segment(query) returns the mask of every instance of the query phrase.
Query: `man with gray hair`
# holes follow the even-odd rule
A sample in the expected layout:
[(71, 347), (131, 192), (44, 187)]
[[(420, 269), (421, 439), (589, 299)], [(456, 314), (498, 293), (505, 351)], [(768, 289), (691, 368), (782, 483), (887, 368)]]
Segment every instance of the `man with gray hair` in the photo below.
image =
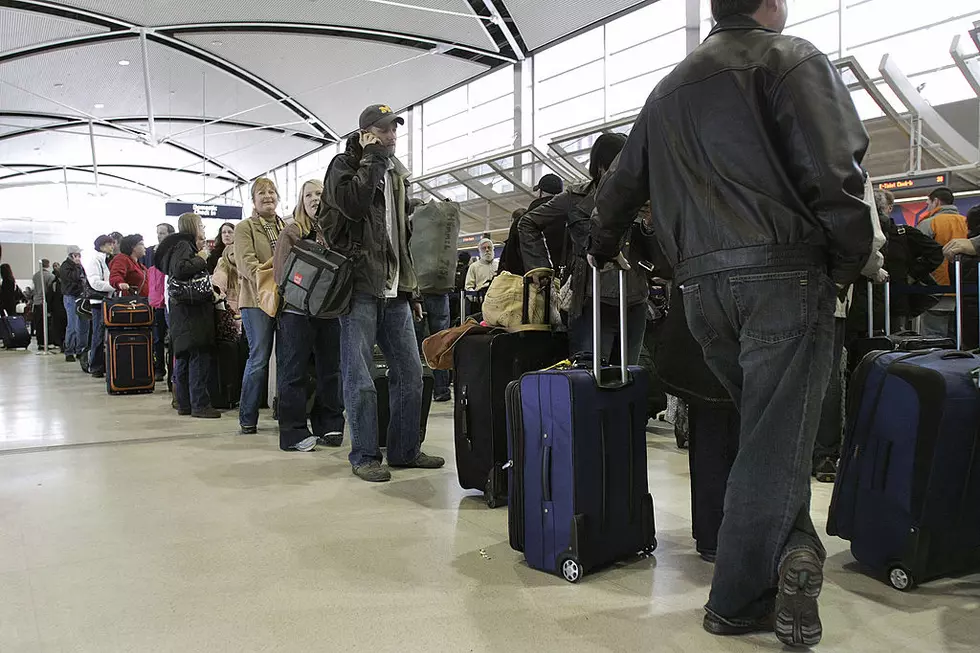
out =
[(67, 248), (68, 256), (62, 264), (59, 274), (63, 297), (62, 301), (67, 315), (67, 328), (63, 350), (66, 362), (72, 362), (79, 356), (85, 353), (89, 339), (90, 323), (86, 320), (81, 320), (76, 311), (76, 304), (78, 299), (84, 296), (85, 292), (84, 271), (81, 265), (81, 249), (73, 245)]
[(466, 291), (481, 291), (487, 289), (497, 272), (497, 263), (494, 258), (494, 242), (485, 236), (479, 243), (478, 249), (479, 255), (477, 259), (472, 262), (468, 270), (465, 285)]

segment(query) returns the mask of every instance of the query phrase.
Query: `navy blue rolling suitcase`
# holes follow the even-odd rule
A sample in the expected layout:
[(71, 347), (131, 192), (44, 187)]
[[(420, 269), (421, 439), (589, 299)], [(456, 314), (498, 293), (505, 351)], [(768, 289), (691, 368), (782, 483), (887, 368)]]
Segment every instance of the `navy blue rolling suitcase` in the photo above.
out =
[(24, 317), (19, 315), (13, 316), (4, 316), (0, 317), (0, 335), (5, 349), (12, 350), (20, 348), (26, 349), (30, 346), (31, 338)]
[(933, 349), (921, 351), (877, 351), (863, 358), (852, 379), (848, 399), (848, 424), (827, 526), (828, 533), (849, 540), (854, 558), (874, 572), (884, 575), (894, 588), (906, 591), (927, 580), (980, 567), (980, 464), (977, 459), (980, 446), (980, 393), (976, 380), (980, 357), (959, 351)]
[[(646, 454), (646, 426), (649, 377), (641, 367), (600, 368), (597, 355), (592, 370), (576, 368), (527, 373), (508, 386), (506, 400), (511, 460), (509, 490), (509, 534), (512, 548), (523, 552), (530, 567), (557, 574), (574, 583), (590, 570), (643, 553), (652, 552), (656, 546), (653, 501), (648, 489)], [(625, 361), (625, 307), (621, 274), (621, 361)], [(602, 330), (594, 324), (596, 335)]]

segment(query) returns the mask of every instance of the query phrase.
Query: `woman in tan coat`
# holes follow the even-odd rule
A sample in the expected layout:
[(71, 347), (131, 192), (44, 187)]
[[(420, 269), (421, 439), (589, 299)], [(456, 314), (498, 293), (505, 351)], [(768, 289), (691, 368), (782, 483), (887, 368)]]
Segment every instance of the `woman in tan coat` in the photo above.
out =
[(276, 212), (279, 204), (278, 192), (273, 180), (263, 177), (252, 183), (251, 194), (254, 208), (251, 216), (237, 225), (235, 230), (234, 253), (239, 280), (239, 304), (243, 326), (249, 345), (249, 356), (243, 378), (240, 405), (240, 425), (243, 434), (256, 434), (259, 412), (259, 404), (268, 370), (276, 327), (276, 320), (261, 309), (257, 301), (257, 274), (260, 266), (269, 263), (273, 257), (277, 240), (286, 225)]

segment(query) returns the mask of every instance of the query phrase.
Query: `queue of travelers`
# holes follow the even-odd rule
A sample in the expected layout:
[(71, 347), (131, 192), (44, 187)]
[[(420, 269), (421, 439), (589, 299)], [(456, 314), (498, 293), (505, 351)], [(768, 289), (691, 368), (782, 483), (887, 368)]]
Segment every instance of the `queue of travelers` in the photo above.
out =
[[(541, 178), (531, 206), (515, 213), (499, 265), (491, 238), (481, 239), (476, 261), (461, 253), (458, 268), (464, 291), (484, 291), (499, 273), (530, 274), (539, 287), (557, 275), (572, 355), (592, 349), (592, 278), (599, 274), (602, 358), (616, 359), (618, 270), (627, 271), (627, 363), (636, 364), (643, 346), (651, 284), (663, 284), (684, 318), (676, 328), (691, 344), (668, 353), (679, 370), (708, 376), (726, 405), (718, 421), (696, 406), (701, 425), (722, 421), (738, 433), (728, 466), (720, 530), (703, 553), (717, 564), (702, 624), (709, 633), (727, 636), (769, 631), (789, 646), (814, 646), (823, 637), (818, 605), (826, 553), (810, 515), (810, 477), (833, 482), (840, 454), (842, 377), (848, 345), (866, 316), (869, 283), (948, 285), (946, 257), (979, 255), (980, 223), (971, 231), (949, 188), (934, 190), (919, 230), (892, 221), (893, 196), (873, 193), (862, 163), (870, 142), (846, 87), (829, 59), (804, 40), (781, 35), (788, 17), (785, 0), (711, 0), (716, 24), (707, 39), (653, 90), (628, 137), (608, 132), (597, 138), (590, 153), (588, 181), (568, 187), (554, 175)], [(386, 105), (370, 105), (360, 114), (358, 129), (330, 164), (324, 181), (306, 181), (288, 220), (280, 215), (280, 195), (274, 181), (260, 177), (251, 186), (252, 215), (235, 225), (223, 224), (209, 253), (202, 220), (192, 213), (181, 216), (176, 229), (158, 229), (159, 245), (144, 252), (141, 236), (101, 235), (83, 256), (73, 248), (62, 266), (64, 305), (78, 298), (92, 303), (91, 337), (69, 320), (66, 356), (87, 355), (91, 375), (105, 374), (101, 302), (114, 292), (160, 293), (175, 364), (172, 372), (177, 413), (207, 419), (221, 416), (211, 403), (209, 381), (219, 321), (239, 322), (248, 345), (238, 415), (242, 435), (258, 433), (260, 402), (276, 345), (279, 445), (284, 452), (311, 452), (319, 445), (338, 448), (349, 431), (351, 473), (367, 482), (387, 482), (394, 468), (442, 468), (444, 460), (421, 451), (422, 367), (414, 324), (424, 318), (410, 242), (414, 208), (405, 191), (409, 172), (393, 155), (401, 119)], [(321, 319), (287, 303), (270, 313), (264, 298), (270, 273), (274, 286), (282, 282), (287, 258), (303, 240), (359, 252), (349, 304), (341, 316)], [(953, 327), (946, 298), (929, 305), (909, 298), (891, 303), (894, 319), (903, 326), (921, 314), (928, 334), (949, 335)], [(213, 305), (166, 299), (169, 281), (185, 283), (209, 273), (228, 314), (219, 318)], [(385, 454), (379, 446), (377, 394), (371, 374), (377, 346), (388, 366), (391, 417)], [(16, 295), (3, 268), (3, 308)], [(310, 367), (315, 369), (314, 403), (309, 412), (307, 397)]]

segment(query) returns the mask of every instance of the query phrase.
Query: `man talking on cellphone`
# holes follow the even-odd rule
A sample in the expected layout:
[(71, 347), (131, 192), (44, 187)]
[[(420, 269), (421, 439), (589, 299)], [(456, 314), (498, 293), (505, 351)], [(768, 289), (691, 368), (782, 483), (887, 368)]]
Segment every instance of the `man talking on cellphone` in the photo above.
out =
[[(416, 273), (409, 247), (411, 210), (405, 182), (410, 173), (395, 157), (398, 127), (405, 123), (386, 105), (371, 105), (364, 109), (359, 118), (359, 131), (348, 138), (346, 151), (336, 156), (328, 167), (318, 221), (326, 240), (340, 251), (355, 253), (353, 293), (347, 315), (341, 316), (341, 365), (345, 406), (353, 445), (349, 458), (354, 475), (368, 482), (387, 482), (392, 477), (388, 468), (441, 468), (445, 460), (421, 453), (422, 368), (413, 322), (422, 318)], [(383, 466), (378, 437), (377, 395), (371, 374), (374, 344), (381, 348), (389, 368), (390, 417), (387, 444), (388, 467)]]

